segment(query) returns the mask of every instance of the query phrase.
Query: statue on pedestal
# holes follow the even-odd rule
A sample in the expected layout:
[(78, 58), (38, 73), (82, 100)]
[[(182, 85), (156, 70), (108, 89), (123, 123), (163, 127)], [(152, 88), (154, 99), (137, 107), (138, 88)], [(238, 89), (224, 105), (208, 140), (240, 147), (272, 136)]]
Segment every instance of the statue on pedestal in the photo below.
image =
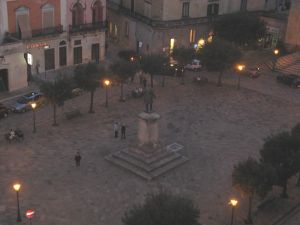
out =
[(147, 113), (151, 113), (153, 109), (152, 107), (153, 103), (153, 99), (156, 98), (154, 91), (150, 88), (148, 89), (146, 89), (144, 93), (144, 97), (145, 107), (146, 110), (144, 111)]

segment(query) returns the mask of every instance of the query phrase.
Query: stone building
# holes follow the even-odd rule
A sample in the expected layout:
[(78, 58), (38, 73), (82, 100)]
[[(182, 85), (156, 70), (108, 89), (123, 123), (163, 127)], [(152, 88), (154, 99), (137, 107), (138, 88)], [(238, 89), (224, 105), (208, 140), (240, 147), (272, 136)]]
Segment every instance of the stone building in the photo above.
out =
[(105, 46), (106, 10), (106, 4), (105, 0), (40, 0), (36, 1), (28, 0), (1, 0), (0, 5), (0, 68), (4, 68), (0, 70), (0, 90), (6, 90), (10, 91), (27, 86), (27, 81), (30, 79), (31, 75), (46, 76), (46, 72), (82, 63), (93, 61), (98, 62), (104, 59)]
[(300, 21), (300, 0), (292, 0), (292, 3), (291, 8), (289, 14), (287, 27), (285, 39), (285, 43), (288, 49), (292, 51), (293, 50), (300, 49), (300, 25), (299, 27)]
[(255, 11), (274, 10), (276, 1), (272, 0), (267, 1), (263, 0), (253, 0), (249, 1), (245, 0), (108, 0), (108, 19), (109, 23), (108, 34), (110, 39), (117, 42), (123, 48), (129, 48), (134, 49), (140, 53), (145, 53), (155, 51), (164, 51), (169, 52), (175, 46), (201, 46), (211, 38), (211, 23), (217, 16), (240, 11)]

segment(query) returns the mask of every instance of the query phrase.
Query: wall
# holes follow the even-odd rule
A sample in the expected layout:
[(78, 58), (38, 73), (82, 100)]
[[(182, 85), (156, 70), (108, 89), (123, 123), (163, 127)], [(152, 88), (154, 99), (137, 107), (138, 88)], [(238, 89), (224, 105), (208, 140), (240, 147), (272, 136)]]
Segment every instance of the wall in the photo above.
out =
[(8, 28), (9, 32), (13, 33), (16, 32), (16, 21), (15, 10), (21, 6), (25, 6), (29, 8), (29, 12), (30, 24), (32, 30), (37, 29), (41, 29), (42, 27), (42, 12), (41, 8), (44, 4), (48, 3), (53, 5), (55, 9), (54, 8), (55, 19), (54, 24), (55, 22), (55, 26), (57, 26), (61, 24), (60, 5), (60, 0), (35, 1), (31, 0), (16, 0), (12, 1), (8, 1), (7, 3), (8, 23)]
[(298, 47), (300, 47), (300, 25), (299, 27), (300, 21), (300, 2), (299, 0), (296, 0), (292, 1), (291, 9), (290, 9), (288, 21), (286, 34), (285, 39), (285, 41), (289, 48)]

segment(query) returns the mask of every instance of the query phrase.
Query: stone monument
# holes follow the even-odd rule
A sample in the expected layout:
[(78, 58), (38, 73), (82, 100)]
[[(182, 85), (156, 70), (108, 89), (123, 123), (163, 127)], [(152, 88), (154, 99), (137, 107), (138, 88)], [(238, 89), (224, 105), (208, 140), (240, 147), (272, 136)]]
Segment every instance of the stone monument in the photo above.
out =
[(133, 144), (127, 148), (116, 152), (106, 156), (107, 160), (128, 170), (146, 179), (150, 180), (188, 161), (187, 156), (183, 155), (183, 146), (177, 143), (174, 143), (165, 147), (159, 142), (159, 125), (160, 115), (153, 111), (153, 99), (156, 97), (152, 89), (147, 89), (144, 94), (145, 110), (138, 115), (138, 134), (137, 136), (138, 142)]

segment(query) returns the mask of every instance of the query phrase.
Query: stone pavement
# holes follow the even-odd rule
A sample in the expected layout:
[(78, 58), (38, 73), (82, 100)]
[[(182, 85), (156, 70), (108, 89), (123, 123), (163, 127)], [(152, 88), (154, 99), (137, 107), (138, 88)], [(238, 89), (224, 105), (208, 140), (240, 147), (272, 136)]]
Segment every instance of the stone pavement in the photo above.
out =
[[(27, 208), (36, 208), (36, 216), (32, 223), (42, 225), (120, 225), (122, 216), (126, 210), (134, 204), (142, 202), (146, 193), (163, 189), (192, 198), (199, 207), (201, 214), (201, 224), (206, 225), (217, 225), (228, 224), (230, 219), (230, 208), (227, 203), (232, 196), (237, 197), (240, 202), (236, 215), (236, 224), (242, 224), (247, 211), (247, 199), (239, 195), (231, 186), (231, 173), (234, 165), (250, 156), (257, 157), (264, 139), (273, 133), (291, 128), (299, 121), (300, 107), (299, 103), (288, 101), (295, 94), (295, 90), (285, 92), (285, 97), (267, 90), (267, 94), (248, 88), (238, 91), (232, 86), (230, 78), (226, 79), (222, 88), (217, 88), (213, 82), (203, 87), (191, 83), (191, 74), (185, 85), (180, 85), (179, 79), (167, 78), (166, 87), (155, 86), (157, 98), (153, 107), (162, 117), (160, 125), (161, 142), (166, 143), (177, 142), (184, 145), (191, 161), (153, 181), (148, 182), (109, 163), (103, 158), (108, 154), (126, 147), (136, 140), (137, 128), (137, 115), (144, 108), (142, 99), (128, 99), (123, 104), (118, 101), (120, 92), (118, 87), (109, 88), (109, 108), (104, 107), (105, 92), (101, 88), (95, 93), (95, 114), (87, 114), (90, 95), (86, 94), (68, 101), (63, 108), (58, 109), (58, 127), (52, 127), (52, 108), (48, 106), (37, 110), (37, 134), (32, 134), (32, 116), (30, 112), (18, 115), (11, 115), (0, 123), (0, 137), (11, 127), (20, 127), (25, 133), (25, 142), (9, 144), (0, 138), (0, 188), (2, 194), (0, 200), (0, 225), (16, 225), (16, 208), (15, 195), (10, 186), (17, 180), (23, 184), (20, 196), (22, 215)], [(127, 139), (123, 141), (113, 138), (113, 124), (115, 120), (126, 123), (128, 127)], [(78, 107), (84, 115), (69, 121), (65, 119), (64, 112)], [(83, 157), (81, 168), (75, 168), (73, 158), (76, 151), (80, 151)], [(125, 86), (126, 94), (137, 85)], [(253, 81), (244, 79), (242, 88)], [(277, 213), (270, 213), (269, 218), (276, 218)], [(270, 83), (265, 89), (271, 89), (274, 83)], [(23, 225), (27, 222), (23, 215)], [(255, 82), (264, 81), (259, 78)]]

